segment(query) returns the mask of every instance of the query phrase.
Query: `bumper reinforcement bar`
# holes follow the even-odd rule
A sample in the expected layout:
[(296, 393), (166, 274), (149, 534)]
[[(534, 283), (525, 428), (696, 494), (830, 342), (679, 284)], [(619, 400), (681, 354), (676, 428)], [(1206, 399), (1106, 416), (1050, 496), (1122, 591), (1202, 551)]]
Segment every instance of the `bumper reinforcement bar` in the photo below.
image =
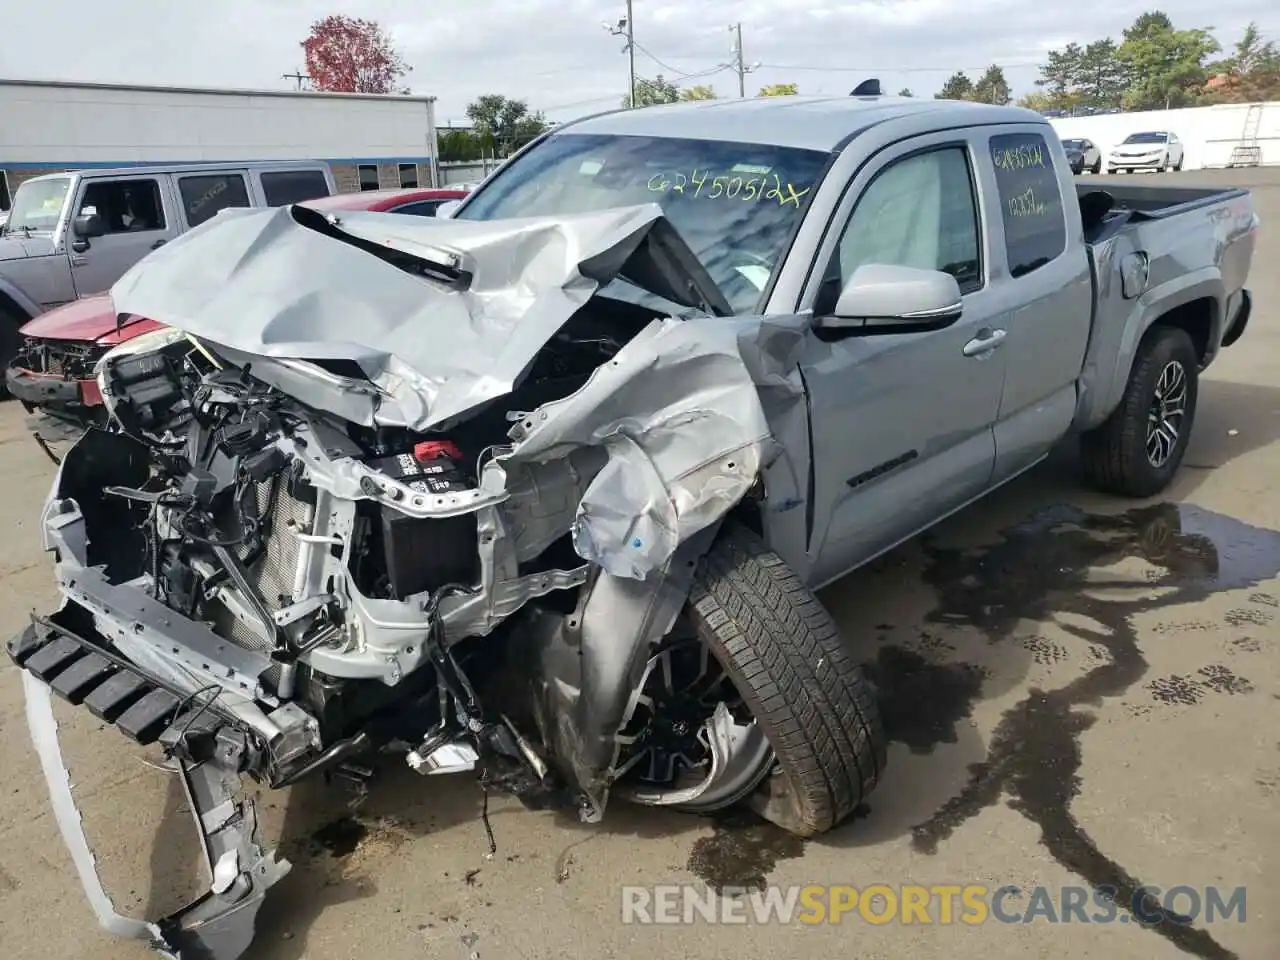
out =
[[(28, 722), (46, 780), (57, 821), (88, 899), (102, 927), (112, 934), (148, 941), (155, 950), (172, 960), (237, 960), (252, 942), (257, 915), (268, 889), (290, 872), (290, 863), (258, 845), (256, 808), (251, 798), (241, 795), (241, 753), (246, 747), (242, 732), (219, 716), (150, 677), (111, 652), (45, 618), (37, 618), (8, 644), (9, 655), (22, 670)], [(50, 689), (70, 703), (87, 707), (94, 716), (113, 724), (137, 743), (173, 742), (175, 730), (181, 743), (175, 773), (180, 776), (202, 847), (209, 884), (208, 891), (186, 907), (155, 923), (119, 916), (98, 877), (59, 746)], [(185, 756), (188, 735), (198, 730), (209, 749), (196, 756)]]

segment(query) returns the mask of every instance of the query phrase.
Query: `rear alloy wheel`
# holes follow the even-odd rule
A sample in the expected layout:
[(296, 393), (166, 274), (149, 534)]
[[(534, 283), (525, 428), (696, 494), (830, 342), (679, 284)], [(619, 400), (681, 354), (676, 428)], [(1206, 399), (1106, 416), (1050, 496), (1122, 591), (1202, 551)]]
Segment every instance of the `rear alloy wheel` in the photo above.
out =
[(616, 792), (634, 802), (704, 813), (747, 799), (766, 818), (805, 837), (829, 830), (851, 814), (877, 783), (888, 751), (872, 686), (849, 656), (832, 618), (781, 558), (748, 529), (730, 521), (699, 566), (681, 624), (654, 654), (619, 739), (622, 748)]
[(1162, 491), (1173, 478), (1183, 458), (1194, 421), (1198, 391), (1198, 356), (1189, 335), (1179, 327), (1153, 326), (1141, 343), (1120, 405), (1103, 424), (1081, 437), (1081, 452), (1086, 473), (1098, 488), (1129, 497), (1150, 497)]

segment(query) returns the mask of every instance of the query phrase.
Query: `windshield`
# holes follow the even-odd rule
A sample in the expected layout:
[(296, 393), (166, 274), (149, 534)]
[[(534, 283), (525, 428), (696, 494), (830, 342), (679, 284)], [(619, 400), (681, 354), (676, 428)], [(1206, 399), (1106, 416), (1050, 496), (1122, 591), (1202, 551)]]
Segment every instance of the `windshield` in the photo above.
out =
[[(514, 161), (456, 214), (459, 219), (488, 220), (527, 216), (572, 214), (656, 201), (725, 295), (735, 314), (755, 311), (797, 225), (801, 219), (829, 155), (819, 151), (719, 141), (629, 136), (563, 134), (554, 136)], [(624, 299), (637, 299), (614, 280), (606, 292)]]
[(39, 231), (51, 231), (57, 226), (71, 183), (70, 178), (56, 178), (47, 180), (29, 181), (20, 185), (13, 198), (13, 203), (5, 226), (6, 232), (16, 232), (24, 230)]
[(1082, 150), (1084, 142), (1082, 139), (1068, 139), (1062, 141), (1064, 148), (1068, 150)]
[(1126, 138), (1124, 143), (1129, 144), (1155, 144), (1167, 142), (1167, 134), (1162, 132), (1146, 132), (1144, 133), (1135, 133)]

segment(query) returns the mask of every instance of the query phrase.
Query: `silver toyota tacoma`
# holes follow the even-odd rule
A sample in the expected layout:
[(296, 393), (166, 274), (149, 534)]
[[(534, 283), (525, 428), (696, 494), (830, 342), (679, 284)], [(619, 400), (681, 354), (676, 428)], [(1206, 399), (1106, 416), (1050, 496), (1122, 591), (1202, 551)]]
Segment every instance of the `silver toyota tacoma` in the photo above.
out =
[[(704, 813), (742, 802), (802, 836), (832, 829), (885, 777), (886, 746), (874, 692), (813, 592), (1030, 468), (1066, 435), (1078, 433), (1089, 480), (1121, 496), (1149, 497), (1167, 486), (1187, 449), (1201, 370), (1243, 334), (1251, 309), (1245, 283), (1258, 223), (1247, 192), (1075, 183), (1062, 145), (1042, 116), (1016, 108), (874, 96), (716, 101), (610, 113), (563, 125), (519, 153), (443, 220), (282, 208), (226, 211), (157, 251), (114, 285), (115, 307), (168, 325), (113, 349), (96, 367), (111, 424), (88, 432), (63, 460), (41, 520), (63, 602), (11, 641), (54, 810), (100, 922), (176, 957), (233, 960), (249, 945), (265, 894), (290, 866), (260, 841), (242, 776), (275, 788), (390, 750), (424, 774), (476, 770), (483, 786), (600, 819), (610, 797)], [(117, 915), (97, 879), (58, 748), (50, 690), (162, 753), (186, 786), (209, 865), (208, 893), (172, 917), (134, 921)]]

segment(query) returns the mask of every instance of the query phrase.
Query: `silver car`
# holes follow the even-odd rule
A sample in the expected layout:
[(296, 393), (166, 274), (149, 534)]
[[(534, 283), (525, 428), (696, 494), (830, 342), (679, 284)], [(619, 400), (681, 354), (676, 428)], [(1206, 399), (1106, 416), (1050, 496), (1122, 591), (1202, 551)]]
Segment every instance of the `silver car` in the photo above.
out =
[(1101, 172), (1102, 164), (1102, 153), (1099, 147), (1091, 140), (1084, 138), (1069, 138), (1062, 141), (1072, 173), (1079, 174), (1087, 172), (1097, 174)]

